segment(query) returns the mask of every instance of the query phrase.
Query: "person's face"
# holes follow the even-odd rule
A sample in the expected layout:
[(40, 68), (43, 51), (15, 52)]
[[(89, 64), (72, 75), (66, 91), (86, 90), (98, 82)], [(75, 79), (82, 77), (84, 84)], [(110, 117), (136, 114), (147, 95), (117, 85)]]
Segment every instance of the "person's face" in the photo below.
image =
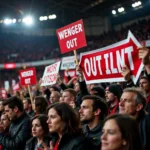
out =
[(121, 97), (119, 105), (119, 113), (132, 115), (136, 114), (136, 111), (137, 107), (135, 103), (135, 100), (134, 99), (136, 94), (132, 92), (124, 92)]
[(32, 122), (32, 136), (35, 137), (40, 137), (40, 138), (44, 136), (44, 131), (39, 120), (40, 119), (34, 119)]
[(74, 89), (77, 93), (78, 92), (80, 91), (80, 87), (78, 81), (77, 83), (75, 83)]
[(23, 100), (24, 109), (26, 110), (30, 108), (29, 107), (27, 100)]
[(4, 107), (2, 103), (4, 102), (0, 101), (0, 112), (4, 110)]
[(8, 107), (8, 104), (7, 106), (6, 104), (5, 109), (6, 114), (11, 121), (14, 121), (17, 117), (18, 108), (16, 107), (13, 109)]
[(106, 100), (107, 102), (111, 102), (115, 100), (115, 98), (116, 98), (114, 94), (109, 91), (106, 90), (105, 94)]
[(118, 126), (115, 121), (116, 120), (111, 119), (107, 121), (106, 120), (106, 124), (105, 122), (102, 132), (103, 130), (103, 133), (101, 137), (101, 150), (121, 150), (126, 143), (126, 142), (127, 141), (123, 140), (122, 135)]
[(5, 128), (9, 127), (10, 123), (10, 120), (8, 118), (6, 114), (2, 114), (1, 119), (1, 125)]
[(56, 93), (52, 92), (50, 96), (50, 100), (53, 104), (54, 103), (59, 101), (59, 98)]
[(64, 93), (63, 91), (62, 97), (62, 101), (66, 103), (70, 104), (70, 102), (74, 100), (72, 95), (67, 91), (65, 91)]
[(81, 103), (81, 105), (79, 112), (80, 116), (80, 121), (87, 123), (92, 122), (94, 119), (93, 105), (93, 101), (89, 99), (85, 100)]
[(57, 132), (58, 134), (62, 132), (63, 125), (62, 121), (60, 117), (56, 111), (55, 109), (51, 108), (48, 112), (48, 120), (47, 121), (49, 129), (49, 132), (54, 133), (52, 132)]
[(148, 80), (144, 79), (140, 79), (139, 85), (141, 89), (142, 88), (145, 92), (149, 92), (150, 90), (150, 86)]

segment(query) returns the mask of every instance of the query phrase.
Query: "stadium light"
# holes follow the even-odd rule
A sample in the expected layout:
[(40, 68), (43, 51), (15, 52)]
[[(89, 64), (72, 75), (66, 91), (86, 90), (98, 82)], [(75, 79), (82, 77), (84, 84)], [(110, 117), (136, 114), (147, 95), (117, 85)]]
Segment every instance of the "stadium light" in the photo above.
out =
[(45, 20), (44, 19), (44, 17), (42, 16), (38, 19), (41, 21)]
[(12, 23), (12, 20), (10, 19), (5, 19), (4, 22), (4, 24), (8, 25)]
[(125, 8), (124, 10), (124, 7), (120, 7), (122, 8), (118, 8), (118, 12), (120, 13), (124, 12)]
[(50, 19), (56, 19), (57, 16), (54, 14), (53, 15), (49, 15), (48, 19), (49, 18)]
[(138, 1), (132, 4), (133, 9), (134, 8), (138, 7), (142, 5), (142, 2), (140, 1)]
[(33, 18), (30, 16), (26, 16), (28, 17), (23, 18), (22, 22), (27, 25), (32, 25), (33, 23)]
[(14, 19), (13, 18), (12, 23), (16, 23), (16, 19)]
[(48, 18), (49, 17), (45, 16), (44, 15), (43, 20), (47, 20)]
[(112, 10), (112, 14), (115, 15), (116, 15), (116, 10)]

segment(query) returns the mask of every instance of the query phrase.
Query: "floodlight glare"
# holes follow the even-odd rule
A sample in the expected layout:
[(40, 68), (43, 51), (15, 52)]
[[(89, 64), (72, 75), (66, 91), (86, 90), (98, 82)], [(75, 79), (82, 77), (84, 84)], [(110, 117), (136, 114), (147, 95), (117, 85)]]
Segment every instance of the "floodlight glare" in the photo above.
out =
[(16, 23), (16, 19), (14, 19), (13, 18), (12, 23)]
[(112, 10), (112, 14), (115, 15), (116, 15), (116, 10)]
[(45, 16), (44, 15), (43, 20), (47, 20), (48, 18), (49, 17)]
[(26, 16), (28, 17), (23, 18), (22, 22), (27, 25), (32, 25), (33, 24), (33, 20), (31, 16)]
[(122, 8), (118, 8), (118, 12), (120, 13), (124, 11), (125, 10), (124, 7), (120, 7)]
[(8, 24), (7, 25), (12, 23), (12, 20), (10, 19), (5, 19), (4, 22), (4, 24)]
[(140, 1), (138, 1), (132, 4), (132, 6), (133, 8), (138, 7), (143, 3)]
[(45, 20), (44, 19), (44, 17), (42, 16), (38, 19), (41, 21)]

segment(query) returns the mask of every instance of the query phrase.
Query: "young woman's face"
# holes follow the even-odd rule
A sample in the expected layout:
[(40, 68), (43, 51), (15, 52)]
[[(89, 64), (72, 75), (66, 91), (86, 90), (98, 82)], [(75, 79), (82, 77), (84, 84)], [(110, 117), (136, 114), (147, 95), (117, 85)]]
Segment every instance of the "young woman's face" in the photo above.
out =
[(55, 109), (51, 108), (48, 112), (48, 120), (47, 121), (49, 129), (49, 132), (57, 132), (58, 134), (62, 132), (63, 126), (63, 125), (62, 121), (60, 117), (56, 111)]
[(103, 129), (103, 133), (101, 137), (101, 144), (102, 142), (101, 150), (122, 150), (123, 146), (127, 144), (126, 143), (125, 140), (122, 139), (122, 135), (118, 126), (116, 123), (116, 121), (112, 119), (111, 119), (107, 121), (106, 122), (104, 125)]
[(39, 120), (40, 119), (34, 119), (32, 122), (32, 136), (35, 137), (39, 137), (40, 138), (44, 136), (44, 131)]

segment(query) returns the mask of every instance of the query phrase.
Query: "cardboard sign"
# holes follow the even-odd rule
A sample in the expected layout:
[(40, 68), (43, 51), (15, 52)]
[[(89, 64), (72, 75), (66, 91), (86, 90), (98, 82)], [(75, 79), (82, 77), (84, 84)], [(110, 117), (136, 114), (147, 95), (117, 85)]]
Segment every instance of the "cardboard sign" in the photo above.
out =
[(64, 53), (72, 51), (78, 49), (87, 45), (86, 42), (84, 30), (83, 22), (84, 21), (80, 20), (78, 21), (77, 21), (73, 23), (61, 28), (56, 30), (57, 36), (58, 38), (61, 51), (61, 53)]
[(20, 86), (18, 82), (17, 84), (13, 85), (12, 86), (13, 91), (19, 91), (20, 90)]
[(69, 56), (71, 57), (66, 57), (62, 58), (61, 69), (62, 70), (71, 69), (75, 69), (76, 65), (75, 62), (75, 57), (73, 56)]
[(56, 63), (49, 66), (45, 67), (45, 70), (42, 78), (42, 82), (41, 86), (46, 86), (55, 84), (57, 79), (57, 75), (59, 71), (60, 63), (60, 61)]
[(20, 82), (21, 86), (32, 85), (36, 84), (36, 72), (35, 68), (31, 68), (27, 69), (21, 70), (19, 72), (20, 79)]
[(141, 45), (140, 44), (135, 38), (131, 32), (129, 31), (127, 39), (114, 44), (97, 50), (89, 53), (82, 53), (81, 55), (81, 59), (80, 66), (82, 67), (87, 84), (91, 83), (110, 82), (117, 82), (124, 81), (124, 79), (122, 75), (121, 76), (122, 67), (126, 64), (129, 68), (131, 71), (132, 79), (134, 83), (136, 83), (138, 79), (143, 68), (143, 65), (141, 59), (139, 59), (138, 54), (138, 49)]

